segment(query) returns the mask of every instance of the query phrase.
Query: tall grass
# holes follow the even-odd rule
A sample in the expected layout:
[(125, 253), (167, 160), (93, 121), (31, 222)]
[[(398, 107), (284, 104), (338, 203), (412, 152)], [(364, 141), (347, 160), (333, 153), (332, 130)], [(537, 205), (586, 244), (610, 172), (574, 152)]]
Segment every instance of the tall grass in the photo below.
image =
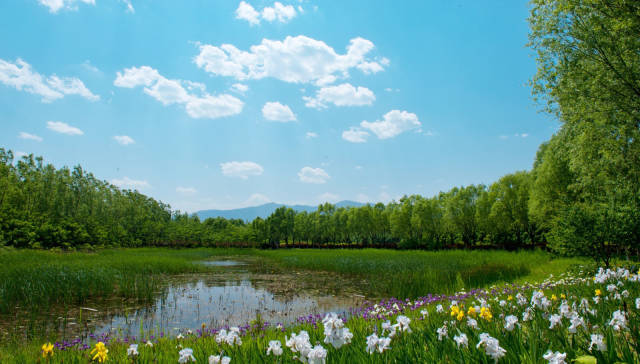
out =
[(436, 252), (380, 250), (373, 249), (357, 250), (322, 250), (300, 249), (270, 251), (246, 249), (191, 249), (140, 248), (105, 250), (93, 253), (77, 252), (69, 253), (27, 250), (0, 250), (0, 313), (15, 312), (18, 307), (34, 311), (45, 310), (54, 304), (80, 304), (89, 299), (117, 297), (151, 301), (161, 285), (165, 274), (205, 272), (216, 268), (192, 263), (216, 256), (244, 255), (253, 257), (267, 269), (302, 269), (335, 272), (359, 280), (364, 291), (373, 296), (382, 297), (414, 298), (429, 293), (445, 293), (520, 279), (543, 278), (551, 272), (563, 272), (571, 264), (581, 262), (577, 260), (553, 260), (549, 254), (542, 252), (464, 251), (442, 251)]
[(217, 250), (205, 249), (179, 250), (148, 248), (141, 249), (127, 249), (107, 250), (96, 253), (86, 253), (78, 252), (68, 253), (27, 250), (0, 250), (0, 313), (15, 312), (18, 305), (21, 309), (34, 310), (44, 310), (55, 304), (83, 303), (90, 298), (104, 298), (114, 296), (143, 300), (151, 300), (155, 291), (160, 287), (162, 275), (193, 272), (201, 272), (213, 269), (202, 265), (192, 264), (194, 260), (205, 259), (216, 254), (230, 254), (234, 251), (222, 249)]
[[(497, 283), (513, 281), (517, 279), (545, 278), (550, 272), (564, 272), (570, 265), (582, 262), (578, 259), (566, 259), (554, 260), (550, 254), (540, 251), (505, 252), (501, 251), (440, 251), (436, 252), (380, 250), (376, 249), (354, 250), (300, 250), (258, 251), (254, 253), (269, 259), (282, 269), (305, 269), (336, 272), (362, 278), (362, 288), (372, 295), (382, 297), (413, 298), (422, 296), (428, 293), (449, 293), (463, 289), (483, 287)], [(552, 265), (551, 271), (546, 273), (539, 269)]]

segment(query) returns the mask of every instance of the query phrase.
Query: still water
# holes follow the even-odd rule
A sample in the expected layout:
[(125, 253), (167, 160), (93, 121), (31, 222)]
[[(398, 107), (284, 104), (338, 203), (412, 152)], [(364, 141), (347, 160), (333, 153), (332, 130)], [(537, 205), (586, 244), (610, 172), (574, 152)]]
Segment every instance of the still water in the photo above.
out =
[(216, 267), (212, 273), (168, 276), (162, 290), (157, 295), (153, 304), (142, 306), (122, 300), (117, 300), (88, 303), (81, 307), (69, 307), (53, 312), (37, 324), (64, 339), (81, 338), (91, 333), (100, 334), (109, 332), (124, 336), (139, 336), (142, 331), (175, 335), (199, 329), (204, 323), (207, 327), (238, 326), (248, 324), (259, 316), (263, 322), (288, 324), (294, 322), (299, 317), (311, 314), (322, 314), (328, 312), (348, 312), (350, 308), (362, 305), (365, 301), (364, 293), (358, 289), (362, 282), (333, 273), (300, 271), (272, 272), (261, 264), (259, 269), (253, 262), (232, 258), (198, 263)]

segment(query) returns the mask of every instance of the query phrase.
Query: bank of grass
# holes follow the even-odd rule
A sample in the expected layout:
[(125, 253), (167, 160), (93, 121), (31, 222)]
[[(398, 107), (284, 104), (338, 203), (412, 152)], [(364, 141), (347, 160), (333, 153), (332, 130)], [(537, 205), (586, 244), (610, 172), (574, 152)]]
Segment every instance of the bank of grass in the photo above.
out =
[(266, 258), (282, 269), (294, 268), (335, 272), (362, 278), (362, 289), (374, 296), (380, 297), (413, 298), (422, 296), (428, 293), (450, 293), (466, 289), (486, 287), (493, 284), (512, 282), (540, 281), (552, 274), (558, 275), (567, 271), (570, 267), (580, 264), (584, 264), (587, 260), (576, 258), (554, 258), (551, 254), (541, 251), (522, 251), (518, 252), (496, 251), (465, 251), (461, 250), (432, 252), (426, 251), (405, 251), (370, 249), (358, 250), (321, 250), (294, 249), (290, 250), (255, 251), (255, 253)]
[(225, 250), (198, 249), (180, 250), (141, 248), (133, 249), (104, 250), (96, 252), (59, 252), (28, 250), (0, 250), (0, 313), (11, 313), (17, 310), (16, 305), (22, 310), (37, 311), (47, 310), (53, 304), (80, 304), (91, 298), (105, 298), (114, 296), (142, 300), (152, 300), (160, 285), (163, 275), (194, 272), (203, 272), (214, 268), (193, 264), (193, 261), (206, 259), (216, 254), (230, 253)]

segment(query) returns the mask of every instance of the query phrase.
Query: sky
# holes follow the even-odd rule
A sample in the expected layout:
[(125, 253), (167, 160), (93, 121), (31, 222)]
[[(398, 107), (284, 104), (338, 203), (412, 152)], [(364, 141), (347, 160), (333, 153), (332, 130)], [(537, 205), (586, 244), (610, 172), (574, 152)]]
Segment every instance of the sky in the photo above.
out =
[(494, 182), (507, 173), (531, 168), (539, 144), (549, 139), (559, 124), (534, 103), (527, 83), (537, 69), (532, 51), (526, 47), (528, 1), (500, 0), (457, 1), (427, 0), (398, 2), (371, 0), (334, 1), (136, 0), (21, 0), (0, 2), (0, 147), (13, 150), (17, 156), (33, 153), (58, 167), (79, 165), (96, 176), (124, 188), (137, 189), (182, 211), (238, 208), (270, 202), (313, 205), (327, 201), (387, 202), (411, 194), (431, 196), (456, 186)]

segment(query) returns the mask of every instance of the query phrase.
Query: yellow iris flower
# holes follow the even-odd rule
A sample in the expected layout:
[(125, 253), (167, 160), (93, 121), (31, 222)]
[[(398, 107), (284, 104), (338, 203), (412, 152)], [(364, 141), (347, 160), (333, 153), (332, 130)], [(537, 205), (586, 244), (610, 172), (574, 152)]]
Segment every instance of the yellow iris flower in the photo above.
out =
[(475, 307), (471, 306), (468, 310), (467, 315), (473, 317), (476, 315), (476, 311)]
[(42, 356), (45, 358), (51, 356), (53, 356), (53, 344), (49, 343), (47, 343), (42, 346)]
[(595, 295), (598, 296), (600, 296), (602, 292), (601, 291), (600, 289), (596, 289), (595, 291)]
[(103, 342), (98, 342), (95, 346), (93, 350), (92, 349), (91, 354), (95, 354), (92, 360), (96, 360), (100, 363), (102, 363), (106, 361), (107, 360), (107, 356), (108, 350), (104, 344)]
[(460, 308), (456, 305), (455, 305), (451, 307), (451, 313), (450, 313), (452, 317), (456, 317), (459, 313), (460, 312)]
[(487, 321), (491, 321), (492, 317), (493, 317), (489, 308), (485, 307), (482, 307), (479, 315), (480, 317), (486, 319)]

